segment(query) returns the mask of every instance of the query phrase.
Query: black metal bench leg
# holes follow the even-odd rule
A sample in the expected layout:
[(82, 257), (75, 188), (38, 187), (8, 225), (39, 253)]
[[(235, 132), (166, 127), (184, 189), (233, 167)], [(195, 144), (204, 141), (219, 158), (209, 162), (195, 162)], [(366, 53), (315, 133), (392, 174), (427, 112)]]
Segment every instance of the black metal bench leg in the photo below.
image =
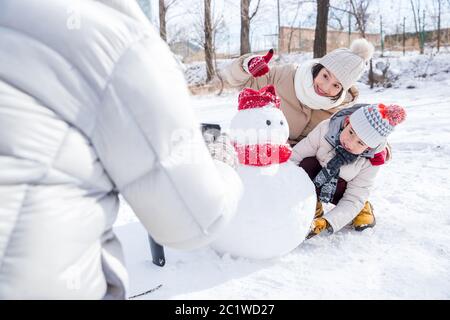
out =
[(165, 260), (164, 247), (159, 244), (149, 235), (149, 240), (152, 257), (152, 262), (156, 265), (161, 267), (165, 265)]

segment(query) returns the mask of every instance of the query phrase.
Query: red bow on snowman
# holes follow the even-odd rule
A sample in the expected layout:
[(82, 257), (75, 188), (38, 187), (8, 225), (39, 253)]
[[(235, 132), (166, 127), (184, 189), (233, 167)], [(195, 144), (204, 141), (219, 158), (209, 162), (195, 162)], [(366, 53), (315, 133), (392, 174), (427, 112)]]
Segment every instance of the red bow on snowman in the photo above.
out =
[(281, 102), (275, 91), (275, 87), (273, 85), (269, 85), (264, 87), (258, 91), (250, 88), (244, 88), (240, 93), (238, 99), (238, 111), (242, 110), (254, 108), (265, 107), (271, 104), (276, 108), (280, 108)]
[[(292, 150), (288, 144), (273, 144), (269, 143), (261, 144), (242, 144), (234, 143), (234, 146), (238, 154), (238, 159), (241, 164), (253, 166), (266, 166), (278, 163), (284, 163), (291, 157)], [(250, 88), (244, 88), (239, 95), (238, 100), (238, 111), (259, 108), (271, 106), (279, 110), (281, 102), (275, 91), (275, 87), (272, 85), (268, 85), (258, 91)]]

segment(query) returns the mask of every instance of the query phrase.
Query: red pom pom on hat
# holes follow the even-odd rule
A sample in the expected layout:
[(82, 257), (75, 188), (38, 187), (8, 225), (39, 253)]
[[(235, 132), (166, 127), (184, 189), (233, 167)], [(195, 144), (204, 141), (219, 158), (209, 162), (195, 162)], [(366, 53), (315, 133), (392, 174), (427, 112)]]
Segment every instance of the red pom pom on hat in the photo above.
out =
[(264, 107), (272, 103), (276, 108), (280, 108), (281, 102), (275, 91), (275, 87), (273, 85), (269, 85), (264, 87), (258, 91), (250, 88), (244, 88), (240, 93), (238, 99), (238, 110), (242, 110), (254, 108)]
[(395, 126), (404, 121), (406, 117), (406, 112), (403, 107), (393, 104), (387, 106), (383, 104), (379, 104), (378, 107), (380, 113), (382, 117), (383, 118), (388, 120), (390, 125)]

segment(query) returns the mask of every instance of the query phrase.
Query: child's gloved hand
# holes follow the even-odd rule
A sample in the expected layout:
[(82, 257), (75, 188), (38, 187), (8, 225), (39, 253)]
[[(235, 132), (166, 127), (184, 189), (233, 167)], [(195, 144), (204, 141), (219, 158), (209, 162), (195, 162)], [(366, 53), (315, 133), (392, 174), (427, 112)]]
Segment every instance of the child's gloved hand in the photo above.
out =
[(238, 163), (238, 159), (236, 151), (228, 135), (222, 132), (215, 141), (207, 141), (207, 146), (212, 158), (223, 162), (229, 165), (235, 169)]
[(331, 227), (326, 219), (322, 218), (318, 218), (314, 219), (311, 225), (309, 234), (307, 235), (306, 239), (309, 239), (319, 234), (325, 230), (327, 230), (331, 232)]
[(269, 68), (268, 64), (271, 59), (273, 56), (273, 49), (270, 49), (266, 55), (264, 56), (258, 56), (253, 58), (249, 61), (248, 68), (249, 72), (255, 77), (259, 77), (269, 72)]

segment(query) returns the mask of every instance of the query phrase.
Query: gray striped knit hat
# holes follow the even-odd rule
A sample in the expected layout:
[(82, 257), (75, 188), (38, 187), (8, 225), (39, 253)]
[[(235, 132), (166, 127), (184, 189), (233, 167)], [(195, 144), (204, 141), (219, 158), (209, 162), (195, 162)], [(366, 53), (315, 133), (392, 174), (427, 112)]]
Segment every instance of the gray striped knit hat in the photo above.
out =
[(387, 137), (394, 129), (396, 125), (404, 121), (406, 114), (405, 110), (401, 106), (395, 105), (372, 104), (372, 105), (365, 106), (358, 109), (350, 116), (350, 124), (359, 138), (371, 148), (375, 148), (385, 141)]

